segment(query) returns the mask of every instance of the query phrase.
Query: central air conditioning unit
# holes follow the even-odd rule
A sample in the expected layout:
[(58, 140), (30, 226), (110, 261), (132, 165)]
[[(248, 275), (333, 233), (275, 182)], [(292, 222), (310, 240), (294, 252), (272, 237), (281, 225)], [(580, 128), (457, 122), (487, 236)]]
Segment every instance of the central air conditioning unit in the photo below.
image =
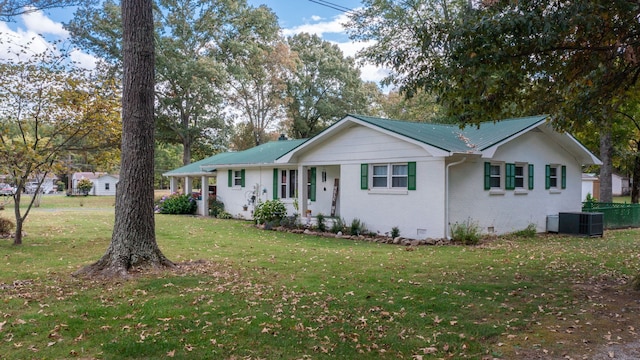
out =
[(558, 214), (558, 233), (581, 235), (586, 236), (598, 236), (602, 237), (604, 232), (604, 214), (596, 212), (566, 212)]

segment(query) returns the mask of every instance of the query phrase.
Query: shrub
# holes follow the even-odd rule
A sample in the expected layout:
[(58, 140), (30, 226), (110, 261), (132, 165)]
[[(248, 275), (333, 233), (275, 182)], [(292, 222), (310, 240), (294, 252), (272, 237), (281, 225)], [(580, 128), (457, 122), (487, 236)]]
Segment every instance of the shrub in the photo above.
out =
[(513, 235), (520, 237), (528, 238), (532, 238), (536, 236), (537, 232), (536, 225), (532, 223), (530, 223), (526, 228), (518, 231), (513, 232)]
[(15, 225), (11, 220), (3, 218), (0, 217), (0, 234), (5, 235), (7, 235), (11, 233), (11, 232), (15, 227)]
[(325, 217), (322, 213), (318, 213), (316, 216), (317, 222), (317, 227), (318, 231), (322, 232), (326, 232), (327, 230), (327, 228), (325, 222)]
[(217, 218), (220, 219), (231, 219), (234, 217), (231, 214), (223, 210), (217, 214)]
[(351, 223), (349, 227), (349, 233), (353, 236), (364, 234), (367, 232), (365, 224), (359, 219), (358, 218), (354, 218)]
[(85, 195), (87, 195), (92, 188), (94, 183), (89, 180), (90, 179), (83, 178), (78, 181), (76, 187), (79, 192)]
[(400, 231), (398, 226), (393, 226), (395, 227), (392, 227), (390, 235), (391, 235), (391, 237), (395, 239), (395, 238), (400, 236)]
[(282, 218), (286, 216), (286, 208), (284, 204), (278, 199), (268, 200), (264, 202), (258, 204), (255, 209), (253, 214), (254, 220), (257, 224), (261, 224), (278, 222), (279, 223)]
[[(291, 228), (291, 229), (300, 227), (300, 223), (299, 218), (295, 215), (290, 215), (292, 216), (287, 216), (282, 218), (279, 222), (279, 225), (286, 228)], [(274, 223), (270, 225), (277, 225)]]
[(195, 200), (192, 195), (175, 193), (168, 196), (163, 196), (159, 201), (156, 206), (155, 211), (164, 214), (194, 214), (197, 209), (197, 204)]
[(338, 218), (335, 218), (331, 227), (330, 232), (338, 234), (336, 233), (340, 232), (344, 232), (345, 228), (345, 223), (344, 219)]
[(474, 245), (478, 243), (481, 237), (479, 225), (469, 219), (466, 222), (458, 223), (457, 222), (451, 225), (451, 232), (453, 241), (460, 242), (466, 245)]
[(209, 215), (214, 217), (218, 217), (218, 214), (224, 211), (224, 204), (220, 201), (219, 201), (212, 197), (210, 197), (208, 207), (209, 205)]

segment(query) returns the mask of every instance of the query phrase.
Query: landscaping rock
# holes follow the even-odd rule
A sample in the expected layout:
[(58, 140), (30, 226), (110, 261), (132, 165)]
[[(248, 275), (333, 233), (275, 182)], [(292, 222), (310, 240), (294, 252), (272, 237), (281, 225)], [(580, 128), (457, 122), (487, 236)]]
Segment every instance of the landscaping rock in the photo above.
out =
[(393, 244), (397, 244), (396, 245), (401, 243), (402, 239), (402, 238), (398, 236), (399, 237), (395, 237), (392, 242)]

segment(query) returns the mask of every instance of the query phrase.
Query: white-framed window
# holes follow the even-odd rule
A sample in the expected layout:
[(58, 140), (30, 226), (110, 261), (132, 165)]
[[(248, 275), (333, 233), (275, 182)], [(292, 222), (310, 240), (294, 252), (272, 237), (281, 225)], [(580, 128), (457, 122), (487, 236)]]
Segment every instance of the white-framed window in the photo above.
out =
[(502, 183), (503, 185), (502, 176), (503, 171), (502, 170), (503, 164), (499, 163), (490, 163), (490, 170), (489, 174), (490, 180), (490, 189), (502, 189)]
[(360, 189), (365, 190), (383, 190), (387, 189), (392, 190), (416, 190), (417, 186), (417, 166), (416, 162), (409, 162), (405, 163), (369, 164), (364, 163), (360, 165), (361, 169)]
[(532, 190), (534, 185), (534, 165), (522, 162), (515, 163), (493, 162), (485, 162), (484, 167), (484, 186), (485, 190), (518, 190), (518, 193), (523, 193), (522, 190)]
[(557, 188), (558, 186), (558, 170), (557, 166), (551, 166), (549, 170), (549, 187), (552, 188)]
[(524, 189), (525, 187), (525, 180), (526, 164), (518, 163), (516, 163), (514, 169), (514, 187), (517, 189)]
[(235, 170), (229, 169), (228, 172), (228, 187), (231, 188), (243, 188), (245, 185), (245, 170), (243, 169), (239, 170)]
[(110, 190), (110, 183), (105, 183), (104, 190), (106, 191)]
[[(297, 185), (298, 187), (298, 171), (294, 169), (283, 169), (273, 168), (273, 199), (292, 199), (298, 196)], [(311, 201), (316, 201), (316, 187), (317, 180), (316, 178), (317, 172), (315, 167), (307, 168), (307, 182), (306, 187), (307, 195), (307, 199)]]
[(289, 198), (295, 198), (296, 196), (297, 174), (297, 170), (286, 170), (282, 169), (284, 170), (280, 170), (279, 186), (280, 190), (280, 198), (284, 199)]
[(237, 187), (242, 186), (242, 171), (240, 170), (234, 170), (233, 173), (233, 186)]
[(546, 165), (545, 174), (545, 189), (566, 189), (566, 166), (557, 164), (550, 164)]
[(404, 163), (405, 164), (375, 164), (371, 166), (372, 170), (371, 183), (371, 188), (407, 189), (408, 185), (408, 164)]
[(412, 191), (417, 189), (417, 166), (416, 162), (408, 162), (406, 163), (370, 164), (361, 164), (361, 171), (360, 188), (363, 190), (408, 190)]

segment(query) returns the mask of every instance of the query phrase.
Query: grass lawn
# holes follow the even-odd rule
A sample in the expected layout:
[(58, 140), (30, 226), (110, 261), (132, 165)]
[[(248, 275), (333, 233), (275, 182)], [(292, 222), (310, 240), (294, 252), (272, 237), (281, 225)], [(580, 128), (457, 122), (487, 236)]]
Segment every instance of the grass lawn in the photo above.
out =
[[(141, 273), (133, 280), (122, 282), (90, 281), (71, 277), (72, 272), (100, 258), (109, 244), (114, 216), (113, 197), (86, 197), (44, 196), (41, 207), (33, 209), (26, 223), (24, 245), (15, 248), (8, 240), (0, 240), (0, 340), (0, 359), (49, 358), (122, 358), (313, 359), (332, 358), (349, 359), (506, 358), (579, 358), (596, 354), (606, 343), (635, 340), (640, 313), (636, 295), (619, 286), (640, 271), (640, 230), (607, 231), (603, 239), (540, 235), (534, 238), (504, 237), (485, 241), (479, 247), (441, 246), (405, 247), (258, 230), (248, 222), (184, 216), (156, 215), (157, 240), (166, 257), (179, 264), (177, 271), (157, 274)], [(11, 218), (11, 208), (0, 212), (0, 216)]]

